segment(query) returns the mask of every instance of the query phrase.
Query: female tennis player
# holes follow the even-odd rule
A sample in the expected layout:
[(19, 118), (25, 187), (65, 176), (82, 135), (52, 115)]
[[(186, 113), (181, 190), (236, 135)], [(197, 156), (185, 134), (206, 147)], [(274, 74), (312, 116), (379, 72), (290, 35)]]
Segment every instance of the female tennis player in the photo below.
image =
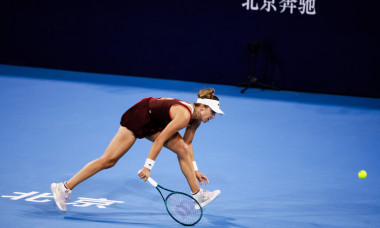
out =
[[(146, 138), (153, 143), (145, 163), (138, 176), (146, 182), (154, 165), (155, 161), (163, 146), (177, 154), (178, 160), (182, 171), (187, 180), (194, 198), (200, 203), (202, 207), (213, 201), (220, 194), (220, 190), (210, 191), (204, 190), (200, 188), (199, 184), (209, 184), (209, 179), (198, 170), (194, 157), (192, 142), (195, 133), (201, 122), (205, 123), (214, 118), (216, 113), (224, 115), (223, 111), (219, 108), (219, 99), (214, 94), (214, 89), (207, 89), (199, 91), (197, 101), (193, 104), (188, 103), (180, 100), (169, 98), (154, 98), (150, 97), (142, 100), (126, 111), (122, 116), (119, 129), (102, 156), (90, 162), (86, 165), (67, 182), (55, 183), (51, 183), (51, 189), (53, 193), (56, 204), (60, 210), (66, 211), (66, 203), (69, 198), (72, 191), (78, 184), (102, 170), (113, 167), (117, 162), (132, 146), (137, 138)], [(186, 127), (183, 137), (177, 132)]]

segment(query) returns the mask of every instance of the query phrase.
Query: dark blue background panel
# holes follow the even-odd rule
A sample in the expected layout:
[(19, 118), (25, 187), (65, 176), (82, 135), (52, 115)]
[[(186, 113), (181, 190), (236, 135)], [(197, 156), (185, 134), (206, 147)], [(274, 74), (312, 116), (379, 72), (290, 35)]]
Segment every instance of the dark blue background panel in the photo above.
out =
[[(292, 90), (364, 96), (380, 97), (379, 41), (378, 26), (379, 16), (378, 12), (379, 4), (377, 0), (369, 0), (364, 4), (353, 0), (343, 1), (327, 1), (317, 0), (297, 1), (292, 14), (289, 7), (283, 13), (280, 0), (274, 1), (274, 7), (270, 11), (247, 9), (243, 4), (248, 0), (220, 1), (147, 1), (90, 1), (59, 4), (53, 1), (39, 2), (11, 2), (3, 3), (1, 11), (0, 62), (7, 64), (34, 66), (81, 71), (117, 74), (236, 85), (247, 82), (252, 72), (253, 58), (248, 51), (247, 45), (255, 40), (261, 44), (257, 58), (258, 63), (256, 76), (260, 82), (285, 90)], [(301, 2), (315, 3), (315, 15), (300, 14)], [(265, 0), (249, 0), (262, 9)]]

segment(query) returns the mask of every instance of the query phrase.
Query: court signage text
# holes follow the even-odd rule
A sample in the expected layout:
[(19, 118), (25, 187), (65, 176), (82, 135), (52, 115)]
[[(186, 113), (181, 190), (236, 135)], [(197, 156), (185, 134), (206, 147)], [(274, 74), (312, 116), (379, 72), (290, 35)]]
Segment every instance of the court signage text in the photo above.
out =
[[(52, 201), (54, 201), (52, 193), (40, 193), (36, 191), (31, 191), (33, 192), (13, 192), (14, 195), (2, 195), (1, 197), (5, 198), (9, 198), (11, 200), (22, 200), (22, 199), (29, 202), (40, 203), (44, 203)], [(102, 209), (106, 208), (106, 206), (109, 206), (116, 203), (124, 203), (123, 201), (119, 201), (111, 200), (104, 198), (94, 198), (78, 197), (77, 201), (71, 202), (66, 204), (68, 205), (72, 205), (78, 207), (82, 207), (95, 206)]]

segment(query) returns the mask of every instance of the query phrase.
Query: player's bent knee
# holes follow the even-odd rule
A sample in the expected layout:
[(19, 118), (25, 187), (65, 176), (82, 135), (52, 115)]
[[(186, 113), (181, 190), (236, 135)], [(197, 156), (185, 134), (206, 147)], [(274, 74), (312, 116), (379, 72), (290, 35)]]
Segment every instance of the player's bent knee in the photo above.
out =
[(107, 169), (111, 168), (116, 165), (116, 164), (118, 160), (119, 159), (107, 158), (101, 158), (100, 161), (101, 161), (101, 165), (103, 169)]
[(178, 147), (178, 150), (176, 152), (178, 156), (182, 158), (182, 157), (186, 157), (190, 155), (190, 148), (187, 144), (183, 143), (179, 149)]

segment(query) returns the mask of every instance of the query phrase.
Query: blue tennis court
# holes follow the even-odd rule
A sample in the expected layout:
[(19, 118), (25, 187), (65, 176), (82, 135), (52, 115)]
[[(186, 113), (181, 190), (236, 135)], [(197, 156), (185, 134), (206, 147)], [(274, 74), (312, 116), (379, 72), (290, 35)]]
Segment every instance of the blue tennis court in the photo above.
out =
[[(182, 227), (168, 216), (159, 193), (147, 183), (141, 182), (136, 173), (143, 165), (151, 145), (148, 140), (138, 140), (132, 148), (115, 167), (101, 172), (81, 184), (74, 190), (66, 213), (59, 211), (55, 205), (50, 192), (50, 183), (67, 180), (87, 163), (101, 155), (118, 129), (120, 118), (126, 109), (145, 97), (172, 97), (191, 102), (195, 102), (198, 90), (213, 87), (221, 101), (221, 107), (225, 113), (199, 128), (193, 143), (195, 156), (200, 170), (211, 180), (206, 189), (220, 189), (222, 193), (219, 198), (205, 208), (203, 218), (195, 227), (233, 227), (306, 228), (310, 227), (341, 228), (353, 227), (357, 228), (380, 227), (380, 99), (293, 92), (250, 89), (241, 95), (239, 87), (211, 84), (85, 73), (67, 71), (0, 65), (0, 151), (1, 155), (0, 168), (0, 227), (89, 227), (93, 228), (114, 227)], [(180, 191), (189, 192), (188, 185), (180, 170), (175, 154), (163, 148), (152, 171), (152, 177), (162, 185)], [(365, 179), (359, 179), (357, 173), (365, 169), (369, 176)]]

